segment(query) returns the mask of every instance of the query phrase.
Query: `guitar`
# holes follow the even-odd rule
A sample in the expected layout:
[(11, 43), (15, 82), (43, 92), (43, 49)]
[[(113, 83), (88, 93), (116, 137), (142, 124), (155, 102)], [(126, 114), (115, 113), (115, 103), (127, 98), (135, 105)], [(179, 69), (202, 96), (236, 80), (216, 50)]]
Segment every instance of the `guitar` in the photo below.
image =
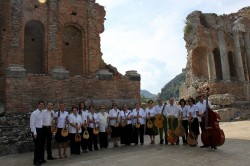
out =
[[(125, 127), (127, 124), (127, 119), (130, 113), (131, 112), (129, 112), (122, 123), (122, 127)], [(125, 116), (125, 111), (124, 114)]]
[(139, 112), (138, 110), (137, 117), (137, 121), (135, 125), (136, 128), (140, 128), (140, 124), (138, 116), (139, 116)]
[(168, 104), (166, 103), (165, 102), (160, 115), (156, 115), (155, 118), (154, 125), (158, 128), (162, 128), (163, 126), (163, 122), (166, 118), (163, 114), (163, 112), (165, 108), (165, 106)]
[(196, 137), (194, 133), (192, 131), (191, 123), (193, 123), (194, 119), (191, 114), (190, 112), (188, 119), (190, 128), (187, 139), (187, 144), (191, 146), (193, 146), (197, 145), (197, 142)]
[[(177, 142), (177, 138), (175, 134), (175, 130), (173, 128), (173, 122), (175, 118), (174, 116), (169, 116), (168, 119), (168, 129), (167, 134), (168, 132), (168, 138), (167, 139), (169, 143), (173, 143), (172, 144)], [(170, 121), (171, 129), (172, 129), (171, 131), (169, 127), (169, 123)]]
[(176, 129), (175, 130), (175, 135), (178, 137), (183, 137), (185, 134), (185, 130), (182, 124), (181, 123), (181, 117), (182, 117), (179, 112), (178, 121), (178, 125)]
[(85, 139), (89, 139), (89, 134), (87, 130), (87, 123), (85, 119), (84, 128), (85, 129), (83, 133), (83, 138)]
[(57, 130), (57, 119), (55, 119), (53, 112), (51, 112), (51, 116), (52, 120), (51, 125), (51, 132), (54, 136), (56, 134)]
[(107, 116), (108, 125), (106, 129), (106, 132), (109, 134), (113, 133), (112, 132), (112, 128), (110, 126), (110, 121), (108, 117)]
[(93, 121), (94, 124), (93, 133), (94, 134), (96, 135), (99, 134), (99, 129), (96, 124), (94, 116), (94, 114), (92, 115), (94, 123)]
[(119, 113), (118, 111), (116, 121), (114, 125), (114, 127), (119, 127)]
[[(77, 132), (75, 136), (75, 142), (81, 142), (81, 136), (78, 132), (78, 128), (77, 130), (76, 128)], [(76, 123), (77, 128), (78, 127), (78, 123)]]

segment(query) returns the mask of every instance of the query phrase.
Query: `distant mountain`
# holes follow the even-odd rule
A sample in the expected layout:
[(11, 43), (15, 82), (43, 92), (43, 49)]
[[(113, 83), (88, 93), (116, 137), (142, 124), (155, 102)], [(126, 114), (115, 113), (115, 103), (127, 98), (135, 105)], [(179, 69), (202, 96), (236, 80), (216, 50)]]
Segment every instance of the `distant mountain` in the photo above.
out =
[(170, 98), (171, 97), (173, 97), (178, 98), (179, 96), (179, 89), (182, 84), (182, 82), (183, 84), (185, 80), (185, 76), (186, 74), (184, 69), (182, 73), (178, 75), (170, 81), (161, 89), (161, 93), (159, 95), (162, 99), (166, 100)]
[(154, 94), (153, 94), (146, 90), (141, 90), (140, 92), (141, 96), (144, 96), (146, 98), (154, 98), (158, 96)]

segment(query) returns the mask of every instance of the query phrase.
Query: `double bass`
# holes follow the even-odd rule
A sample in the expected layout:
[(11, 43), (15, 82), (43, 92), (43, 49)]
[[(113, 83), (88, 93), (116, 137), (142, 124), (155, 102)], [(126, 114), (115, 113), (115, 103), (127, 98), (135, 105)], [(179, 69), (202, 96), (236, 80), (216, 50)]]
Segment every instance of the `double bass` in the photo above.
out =
[(218, 149), (215, 147), (223, 145), (225, 141), (225, 138), (224, 131), (220, 129), (219, 125), (220, 119), (220, 118), (219, 114), (211, 110), (213, 109), (209, 108), (208, 104), (209, 88), (207, 88), (206, 99), (206, 110), (203, 115), (202, 120), (203, 125), (204, 123), (204, 128), (201, 134), (201, 139), (203, 144), (207, 147), (211, 146), (212, 149)]

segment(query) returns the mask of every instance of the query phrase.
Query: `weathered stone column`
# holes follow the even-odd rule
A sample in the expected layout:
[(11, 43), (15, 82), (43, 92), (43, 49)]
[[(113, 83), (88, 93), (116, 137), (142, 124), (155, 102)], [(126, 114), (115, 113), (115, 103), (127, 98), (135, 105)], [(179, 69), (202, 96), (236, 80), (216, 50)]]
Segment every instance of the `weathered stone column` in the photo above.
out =
[(223, 80), (230, 80), (229, 65), (227, 53), (227, 47), (225, 41), (224, 33), (223, 31), (219, 29), (218, 31), (218, 35), (220, 50), (220, 54), (221, 62), (222, 72)]
[(209, 48), (207, 56), (207, 63), (209, 76), (209, 80), (214, 80), (216, 79), (216, 75), (215, 66), (214, 57), (212, 52), (212, 48), (211, 35), (209, 31), (207, 31), (205, 32), (208, 40), (208, 48)]
[(247, 55), (247, 59), (248, 69), (249, 78), (250, 76), (250, 39), (249, 32), (246, 33), (245, 32), (243, 38), (244, 36), (244, 38)]
[(235, 57), (236, 63), (236, 71), (239, 81), (245, 81), (244, 72), (243, 64), (242, 60), (241, 51), (239, 39), (238, 32), (236, 29), (233, 33), (233, 37), (235, 46), (235, 55), (236, 59)]

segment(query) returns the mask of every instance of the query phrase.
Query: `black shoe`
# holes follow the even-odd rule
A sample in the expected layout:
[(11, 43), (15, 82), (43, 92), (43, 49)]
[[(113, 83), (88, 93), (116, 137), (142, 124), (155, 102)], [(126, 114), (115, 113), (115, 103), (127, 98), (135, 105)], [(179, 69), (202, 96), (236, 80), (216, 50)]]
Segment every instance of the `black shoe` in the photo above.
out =
[(202, 145), (204, 146), (200, 146), (200, 148), (206, 148), (210, 146)]
[(47, 160), (54, 160), (58, 158), (55, 158), (51, 156), (52, 157), (47, 157)]
[(179, 142), (177, 142), (176, 145), (179, 145)]
[(36, 166), (41, 166), (43, 164), (39, 161), (33, 164)]
[(174, 143), (171, 143), (171, 145), (174, 145)]
[(47, 161), (46, 160), (42, 160), (41, 163), (42, 164), (47, 163)]
[(163, 144), (164, 140), (162, 138), (160, 141), (160, 144)]
[(142, 146), (144, 143), (141, 143)]

